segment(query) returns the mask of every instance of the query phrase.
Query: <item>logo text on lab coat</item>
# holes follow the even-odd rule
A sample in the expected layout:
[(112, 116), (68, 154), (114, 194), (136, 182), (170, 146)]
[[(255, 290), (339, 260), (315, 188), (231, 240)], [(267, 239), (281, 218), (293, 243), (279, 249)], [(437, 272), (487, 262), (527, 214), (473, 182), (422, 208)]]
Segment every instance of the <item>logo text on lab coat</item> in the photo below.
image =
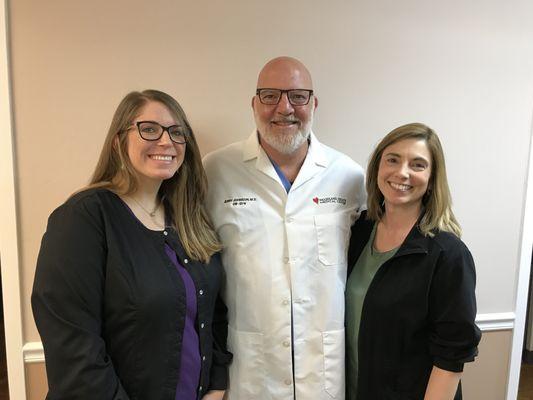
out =
[(321, 198), (315, 197), (312, 199), (315, 204), (325, 204), (332, 203), (346, 205), (346, 200), (345, 198), (337, 197), (327, 197)]

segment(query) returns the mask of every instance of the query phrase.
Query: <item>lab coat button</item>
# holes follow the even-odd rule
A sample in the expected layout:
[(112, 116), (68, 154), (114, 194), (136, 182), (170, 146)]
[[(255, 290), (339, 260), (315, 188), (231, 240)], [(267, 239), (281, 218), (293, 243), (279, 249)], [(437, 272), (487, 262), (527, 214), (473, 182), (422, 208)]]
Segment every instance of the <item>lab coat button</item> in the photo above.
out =
[(294, 220), (294, 218), (290, 217), (286, 219), (287, 223), (292, 223)]
[(284, 347), (289, 347), (290, 346), (290, 342), (288, 341), (284, 341), (283, 344)]
[(283, 300), (282, 304), (284, 305), (288, 305), (289, 303), (290, 302), (286, 299), (284, 300)]
[(285, 264), (288, 264), (289, 262), (289, 257), (284, 257), (283, 260)]
[(292, 381), (289, 379), (285, 379), (284, 383), (287, 385), (291, 385)]

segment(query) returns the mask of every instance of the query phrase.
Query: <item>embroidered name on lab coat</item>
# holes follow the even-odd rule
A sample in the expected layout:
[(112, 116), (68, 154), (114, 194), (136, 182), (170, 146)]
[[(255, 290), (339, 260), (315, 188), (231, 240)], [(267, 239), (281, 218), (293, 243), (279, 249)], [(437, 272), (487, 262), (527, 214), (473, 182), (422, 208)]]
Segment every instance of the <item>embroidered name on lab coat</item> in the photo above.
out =
[(244, 206), (248, 205), (248, 203), (257, 201), (257, 198), (253, 197), (242, 197), (238, 198), (231, 198), (224, 200), (224, 204), (227, 204), (233, 206)]

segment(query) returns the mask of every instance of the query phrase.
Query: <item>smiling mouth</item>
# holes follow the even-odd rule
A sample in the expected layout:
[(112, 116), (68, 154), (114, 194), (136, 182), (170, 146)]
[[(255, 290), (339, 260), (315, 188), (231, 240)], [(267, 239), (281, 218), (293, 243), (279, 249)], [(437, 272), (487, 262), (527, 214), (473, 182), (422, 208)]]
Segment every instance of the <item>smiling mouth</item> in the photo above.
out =
[(394, 183), (392, 182), (388, 182), (390, 186), (394, 189), (402, 191), (407, 191), (413, 188), (411, 187), (413, 186), (402, 184)]
[(272, 121), (271, 123), (278, 126), (289, 126), (294, 125), (298, 123), (298, 121), (290, 120), (274, 120), (276, 121)]
[(155, 160), (162, 161), (172, 161), (175, 157), (176, 156), (168, 155), (149, 155), (150, 158)]

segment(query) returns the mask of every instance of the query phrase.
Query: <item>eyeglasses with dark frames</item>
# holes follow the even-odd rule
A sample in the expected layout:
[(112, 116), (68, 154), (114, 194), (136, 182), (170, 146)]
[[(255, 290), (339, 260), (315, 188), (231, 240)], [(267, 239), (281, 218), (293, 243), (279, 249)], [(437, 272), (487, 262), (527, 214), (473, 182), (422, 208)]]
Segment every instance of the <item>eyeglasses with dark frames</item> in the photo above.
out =
[(258, 96), (261, 103), (267, 105), (277, 105), (280, 101), (283, 93), (287, 93), (287, 97), (290, 104), (294, 106), (303, 106), (308, 104), (310, 99), (313, 94), (313, 90), (305, 89), (292, 89), (286, 90), (270, 88), (258, 88), (256, 91), (256, 95)]
[[(141, 138), (147, 141), (156, 141), (160, 139), (165, 131), (168, 133), (170, 138), (172, 142), (180, 144), (185, 144), (190, 134), (189, 130), (187, 128), (180, 125), (172, 125), (167, 127), (163, 126), (157, 122), (153, 121), (137, 121), (135, 125)], [(131, 126), (128, 130), (132, 128)]]

